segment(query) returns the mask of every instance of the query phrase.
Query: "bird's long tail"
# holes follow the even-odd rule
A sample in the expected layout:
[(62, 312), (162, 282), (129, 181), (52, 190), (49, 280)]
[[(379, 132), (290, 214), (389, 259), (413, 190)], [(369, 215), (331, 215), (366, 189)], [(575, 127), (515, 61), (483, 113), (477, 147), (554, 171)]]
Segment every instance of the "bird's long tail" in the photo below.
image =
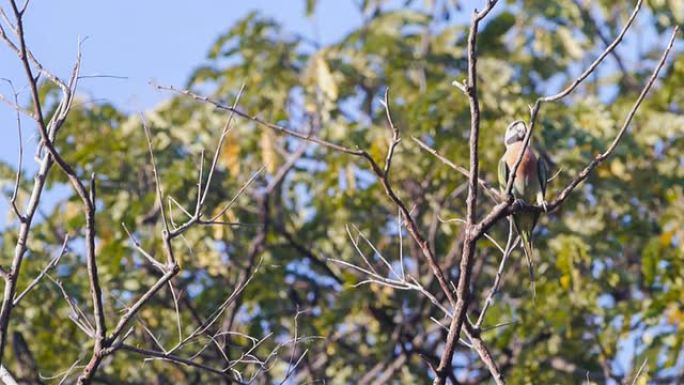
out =
[(530, 273), (530, 286), (532, 286), (532, 299), (537, 299), (537, 290), (535, 285), (534, 274), (534, 265), (532, 262), (532, 250), (533, 252), (532, 243), (532, 232), (527, 230), (523, 230), (518, 232), (522, 241), (523, 246), (523, 250), (525, 253), (525, 257), (527, 260), (527, 267)]

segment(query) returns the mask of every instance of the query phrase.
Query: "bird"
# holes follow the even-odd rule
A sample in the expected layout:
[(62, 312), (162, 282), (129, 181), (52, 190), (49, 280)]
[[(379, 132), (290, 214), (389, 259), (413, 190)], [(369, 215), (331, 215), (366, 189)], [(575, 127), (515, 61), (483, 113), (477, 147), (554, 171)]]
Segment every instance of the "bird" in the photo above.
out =
[[(502, 192), (506, 190), (511, 171), (524, 148), (523, 155), (516, 173), (512, 191), (515, 198), (523, 200), (529, 204), (535, 203), (542, 206), (546, 212), (546, 204), (545, 197), (548, 173), (545, 162), (537, 157), (529, 147), (525, 148), (524, 141), (528, 128), (524, 121), (518, 120), (513, 122), (507, 127), (504, 138), (506, 150), (498, 165), (498, 177), (500, 188)], [(524, 253), (527, 259), (533, 294), (536, 295), (534, 284), (534, 270), (532, 262), (533, 247), (532, 242), (532, 232), (540, 216), (540, 212), (523, 211), (513, 214), (513, 223), (522, 241)]]

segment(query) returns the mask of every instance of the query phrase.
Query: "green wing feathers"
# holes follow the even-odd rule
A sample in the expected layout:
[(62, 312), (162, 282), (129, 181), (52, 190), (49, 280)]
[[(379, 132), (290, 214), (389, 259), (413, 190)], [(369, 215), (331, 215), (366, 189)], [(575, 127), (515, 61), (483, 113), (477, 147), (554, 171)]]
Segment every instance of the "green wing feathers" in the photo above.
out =
[(546, 164), (542, 158), (540, 157), (537, 162), (537, 173), (540, 186), (540, 190), (538, 196), (537, 195), (538, 204), (542, 204), (544, 202), (547, 184), (548, 182), (548, 169)]
[(504, 158), (501, 158), (498, 165), (498, 178), (500, 190), (503, 192), (505, 190), (508, 180), (508, 173), (509, 175), (508, 167)]

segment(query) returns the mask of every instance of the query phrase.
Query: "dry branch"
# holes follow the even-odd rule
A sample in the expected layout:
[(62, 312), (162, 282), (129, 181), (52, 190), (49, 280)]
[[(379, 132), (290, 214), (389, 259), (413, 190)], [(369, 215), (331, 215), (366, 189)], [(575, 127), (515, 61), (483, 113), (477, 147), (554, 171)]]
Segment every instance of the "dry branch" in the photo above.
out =
[[(471, 118), (469, 147), (470, 159), (468, 190), (466, 201), (466, 223), (464, 231), (465, 237), (459, 265), (459, 277), (456, 292), (457, 299), (443, 352), (440, 359), (439, 366), (435, 369), (436, 375), (433, 385), (440, 385), (444, 384), (460, 334), (463, 323), (465, 323), (470, 294), (470, 281), (473, 262), (478, 237), (473, 232), (473, 228), (476, 222), (479, 170), (479, 144), (480, 112), (477, 85), (477, 37), (479, 24), (489, 13), (497, 2), (496, 0), (489, 0), (483, 10), (479, 12), (476, 9), (473, 13), (467, 44), (468, 74), (466, 89), (469, 101)], [(501, 376), (494, 373), (494, 378), (498, 380)]]

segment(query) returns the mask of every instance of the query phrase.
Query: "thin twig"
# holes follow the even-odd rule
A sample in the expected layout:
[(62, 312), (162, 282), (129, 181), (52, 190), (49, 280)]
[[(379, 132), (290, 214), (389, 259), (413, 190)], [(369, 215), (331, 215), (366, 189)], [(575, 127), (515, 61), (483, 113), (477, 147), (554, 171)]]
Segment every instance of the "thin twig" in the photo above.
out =
[(530, 115), (530, 123), (523, 142), (523, 146), (521, 151), (509, 173), (510, 177), (505, 189), (505, 194), (510, 196), (512, 193), (513, 186), (517, 171), (522, 161), (523, 156), (530, 143), (530, 139), (535, 128), (537, 117), (543, 103), (558, 101), (567, 96), (575, 90), (603, 61), (620, 43), (635, 19), (641, 7), (643, 0), (638, 0), (632, 13), (620, 33), (615, 39), (571, 84), (559, 92), (555, 94), (539, 98), (531, 108)]
[(519, 237), (517, 237), (513, 240), (514, 231), (513, 230), (513, 221), (511, 217), (509, 217), (509, 232), (506, 247), (502, 252), (502, 258), (493, 283), (489, 293), (486, 298), (483, 307), (477, 320), (474, 326), (476, 329), (481, 327), (483, 321), (487, 311), (493, 300), (494, 295), (496, 295), (499, 289), (500, 282), (503, 275), (503, 271), (507, 260), (510, 255), (515, 248), (519, 241)]
[(17, 306), (24, 296), (30, 292), (34, 287), (38, 285), (43, 277), (52, 269), (58, 264), (62, 257), (66, 253), (69, 238), (68, 234), (65, 238), (61, 247), (57, 254), (51, 260), (48, 264), (28, 286), (18, 295), (14, 298), (13, 306)]
[[(16, 122), (18, 137), (18, 150), (19, 148), (17, 171), (16, 171), (14, 188), (10, 200), (11, 206), (15, 214), (20, 222), (25, 222), (25, 216), (20, 211), (16, 203), (23, 167), (23, 154), (24, 150), (23, 148), (22, 127), (21, 123), (20, 110), (16, 110)], [(18, 94), (11, 80), (2, 78), (2, 80), (8, 83), (13, 92), (14, 102), (17, 107), (19, 105)]]
[(6, 369), (4, 365), (0, 365), (0, 380), (6, 385), (18, 385), (18, 384), (10, 372)]
[(154, 351), (152, 350), (140, 348), (125, 344), (121, 344), (119, 349), (121, 349), (147, 357), (152, 357), (187, 366), (198, 368), (218, 375), (225, 379), (230, 381), (230, 383), (243, 384), (242, 382), (236, 381), (228, 376), (223, 370), (214, 368), (180, 357), (167, 353)]
[(48, 274), (45, 276), (56, 285), (59, 289), (62, 295), (69, 306), (72, 312), (69, 318), (88, 336), (91, 338), (94, 338), (94, 328), (83, 311), (79, 308), (77, 304), (66, 291), (61, 281), (57, 280), (53, 278)]
[[(557, 197), (547, 204), (547, 210), (551, 212), (560, 207), (574, 189), (585, 180), (586, 180), (593, 170), (609, 157), (616, 148), (626, 131), (641, 104), (652, 87), (667, 59), (679, 32), (679, 28), (677, 25), (673, 30), (669, 41), (658, 63), (631, 109), (626, 116), (622, 126), (609, 146), (604, 152), (596, 156), (557, 196)], [(475, 227), (475, 235), (480, 235), (488, 229), (501, 218), (514, 213), (522, 211), (533, 211), (542, 212), (543, 208), (527, 204), (523, 201), (517, 200), (513, 202), (511, 200), (497, 204)]]
[[(434, 149), (430, 147), (419, 139), (415, 137), (410, 138), (419, 145), (423, 149), (434, 156), (438, 159), (443, 163), (453, 169), (465, 176), (469, 178), (471, 173), (466, 169), (454, 163), (445, 157), (441, 155)], [(485, 180), (481, 178), (477, 178), (479, 183), (487, 194), (491, 197), (493, 201), (498, 202), (499, 200), (499, 194), (498, 190), (493, 187)]]
[(133, 243), (136, 249), (154, 266), (163, 272), (165, 270), (165, 266), (154, 258), (153, 256), (143, 249), (140, 243), (136, 237), (129, 231), (126, 225), (122, 221), (122, 226), (127, 234), (129, 238)]
[(638, 370), (631, 384), (632, 385), (636, 385), (637, 382), (642, 372), (646, 366), (648, 362), (648, 358), (646, 358), (641, 365)]
[[(160, 208), (160, 212), (164, 228), (166, 233), (170, 233), (167, 217), (164, 206), (163, 194), (158, 172), (155, 154), (154, 154), (150, 130), (145, 119), (141, 114), (141, 120), (145, 136), (150, 157), (155, 185), (156, 198)], [(170, 265), (176, 262), (173, 259), (166, 262)]]
[(158, 84), (157, 88), (161, 90), (165, 90), (188, 96), (200, 102), (211, 104), (217, 108), (232, 112), (241, 117), (252, 121), (258, 124), (276, 131), (302, 140), (306, 140), (335, 150), (354, 155), (363, 156), (363, 151), (335, 144), (318, 138), (292, 130), (280, 125), (268, 122), (258, 117), (250, 115), (236, 108), (230, 107), (211, 99), (197, 94), (189, 90), (180, 90), (170, 86), (159, 86)]
[[(239, 90), (235, 99), (228, 118), (222, 129), (216, 148), (209, 171), (205, 188), (199, 204), (200, 209), (206, 200), (216, 167), (223, 145), (225, 139), (232, 128), (232, 123), (234, 116), (234, 112), (239, 102), (245, 87), (244, 82)], [(197, 216), (200, 213), (196, 213)]]
[(216, 222), (218, 218), (219, 218), (232, 208), (233, 205), (237, 200), (252, 183), (265, 169), (265, 167), (262, 167), (253, 173), (246, 183), (241, 186), (241, 187), (231, 200), (215, 215), (208, 221), (205, 223), (212, 223)]

